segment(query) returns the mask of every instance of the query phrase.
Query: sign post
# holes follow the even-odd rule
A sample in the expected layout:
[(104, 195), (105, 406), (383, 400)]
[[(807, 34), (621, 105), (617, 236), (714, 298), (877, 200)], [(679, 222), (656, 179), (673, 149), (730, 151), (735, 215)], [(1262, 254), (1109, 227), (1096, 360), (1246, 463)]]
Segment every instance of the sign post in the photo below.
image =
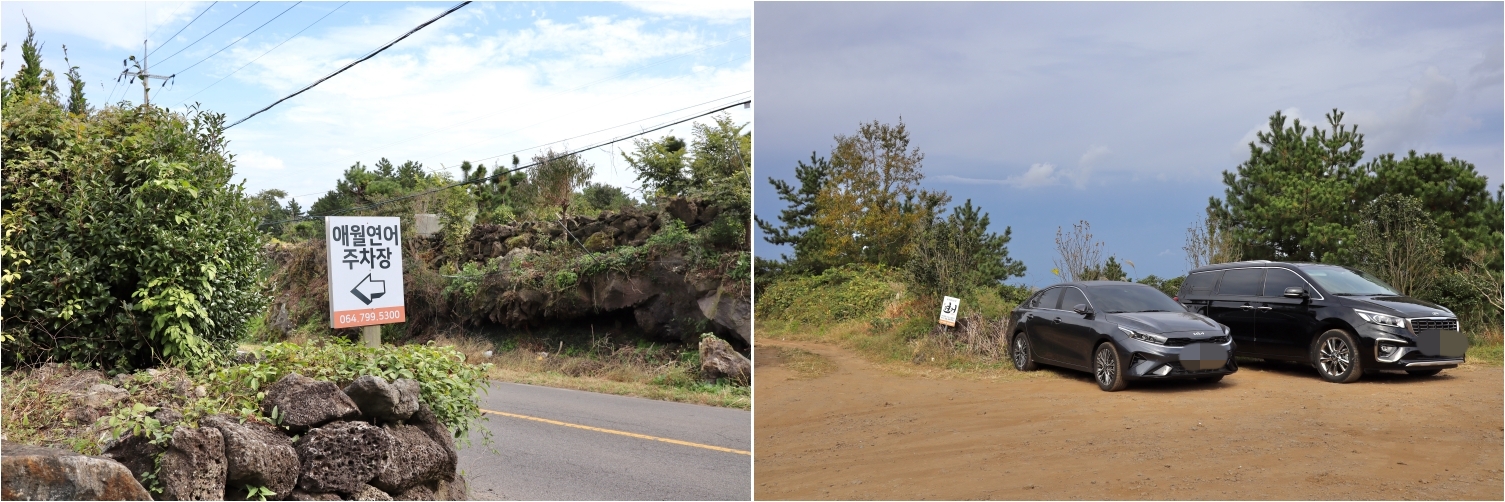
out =
[(363, 342), (370, 347), (380, 346), (380, 324), (405, 322), (405, 310), (402, 269), (400, 217), (325, 217), (331, 321), (332, 328), (363, 327)]
[(959, 308), (960, 300), (957, 298), (946, 296), (943, 299), (943, 304), (940, 315), (939, 323), (950, 327), (954, 327), (956, 323), (957, 315)]

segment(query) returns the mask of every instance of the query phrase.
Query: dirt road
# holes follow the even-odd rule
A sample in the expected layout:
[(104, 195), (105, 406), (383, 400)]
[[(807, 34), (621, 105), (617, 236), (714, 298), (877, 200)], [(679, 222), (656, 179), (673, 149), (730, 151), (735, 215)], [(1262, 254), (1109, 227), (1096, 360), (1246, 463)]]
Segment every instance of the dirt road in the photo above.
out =
[[(1505, 376), (1499, 368), (1452, 369), (1430, 379), (1383, 373), (1349, 385), (1326, 384), (1310, 368), (1253, 362), (1217, 384), (1165, 382), (1138, 385), (1117, 393), (1101, 392), (1087, 375), (1060, 370), (1061, 377), (997, 382), (975, 380), (898, 377), (881, 370), (845, 350), (829, 345), (761, 339), (757, 343), (755, 390), (755, 499), (1505, 499), (1502, 481)], [(804, 380), (781, 364), (780, 348), (799, 348), (828, 357), (836, 369), (824, 376)]]

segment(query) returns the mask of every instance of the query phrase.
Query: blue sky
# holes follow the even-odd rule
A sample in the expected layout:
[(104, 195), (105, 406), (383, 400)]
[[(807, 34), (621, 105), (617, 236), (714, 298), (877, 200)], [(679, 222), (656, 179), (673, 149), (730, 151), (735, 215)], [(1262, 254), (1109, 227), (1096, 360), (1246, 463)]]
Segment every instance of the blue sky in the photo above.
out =
[[(459, 162), (494, 157), (509, 163), (514, 151), (525, 160), (545, 147), (559, 151), (587, 146), (750, 97), (752, 84), (750, 2), (561, 3), (475, 2), (417, 33), (374, 58), (228, 131), (231, 152), (237, 155), (237, 179), (244, 179), (249, 193), (276, 187), (298, 198), (305, 208), (333, 186), (346, 168), (356, 162), (417, 160), (434, 170), (446, 167), (457, 176)], [(151, 40), (151, 73), (178, 75), (168, 87), (153, 81), (152, 103), (182, 109), (195, 101), (233, 122), (363, 56), (450, 7), (454, 2), (17, 2), (0, 3), (0, 34), (6, 44), (6, 78), (18, 71), (27, 18), (43, 46), (44, 67), (63, 73), (63, 45), (83, 76), (91, 104), (142, 100), (141, 86), (114, 83), (126, 56), (141, 54), (143, 38)], [(630, 142), (584, 154), (596, 168), (596, 181), (633, 189), (635, 176), (619, 156)], [(729, 112), (740, 123), (751, 122), (752, 111), (738, 107)], [(688, 124), (649, 135), (690, 136)]]
[[(1187, 269), (1182, 247), (1188, 225), (1203, 215), (1210, 196), (1223, 196), (1221, 174), (1248, 158), (1248, 144), (1276, 110), (1325, 128), (1324, 114), (1337, 107), (1365, 136), (1366, 153), (1439, 152), (1471, 162), (1496, 185), (1501, 182), (1505, 110), (1502, 106), (1502, 3), (802, 3), (760, 2), (754, 7), (758, 136), (755, 141), (756, 214), (771, 221), (784, 206), (765, 180), (770, 177), (792, 180), (796, 161), (828, 154), (836, 134), (852, 134), (863, 121), (906, 122), (914, 145), (925, 154), (925, 187), (949, 191), (957, 205), (969, 198), (991, 215), (994, 232), (1013, 227), (1012, 256), (1028, 265), (1028, 275), (1010, 282), (1041, 286), (1057, 282), (1051, 271), (1056, 230), (1086, 219), (1109, 253), (1135, 263), (1130, 276), (1179, 276)], [(758, 239), (756, 254), (770, 258), (789, 252)]]

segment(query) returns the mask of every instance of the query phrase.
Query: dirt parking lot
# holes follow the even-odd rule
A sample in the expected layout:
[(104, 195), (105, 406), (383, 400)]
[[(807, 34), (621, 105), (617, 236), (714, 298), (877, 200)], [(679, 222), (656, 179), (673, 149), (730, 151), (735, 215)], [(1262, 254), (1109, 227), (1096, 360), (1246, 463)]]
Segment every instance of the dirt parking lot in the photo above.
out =
[[(1384, 372), (1347, 385), (1325, 383), (1309, 367), (1252, 362), (1217, 384), (1166, 382), (1134, 385), (1119, 393), (1102, 393), (1085, 373), (1049, 370), (1046, 378), (1000, 381), (895, 376), (836, 346), (762, 339), (757, 342), (755, 389), (755, 499), (1505, 499), (1505, 482), (1502, 478), (1505, 374), (1493, 367), (1452, 369), (1428, 379)], [(835, 370), (807, 379), (790, 370), (780, 352), (801, 349), (827, 358)]]

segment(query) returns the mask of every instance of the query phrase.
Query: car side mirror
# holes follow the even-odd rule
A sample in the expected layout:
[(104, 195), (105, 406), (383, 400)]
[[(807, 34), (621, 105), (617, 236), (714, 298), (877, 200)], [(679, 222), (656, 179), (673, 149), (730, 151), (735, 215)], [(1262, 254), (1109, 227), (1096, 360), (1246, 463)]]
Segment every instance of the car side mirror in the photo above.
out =
[(1071, 308), (1073, 312), (1083, 315), (1091, 315), (1093, 312), (1089, 306), (1085, 304), (1078, 304)]
[(1283, 291), (1283, 296), (1287, 298), (1297, 298), (1302, 299), (1309, 298), (1309, 294), (1304, 287), (1288, 287)]

